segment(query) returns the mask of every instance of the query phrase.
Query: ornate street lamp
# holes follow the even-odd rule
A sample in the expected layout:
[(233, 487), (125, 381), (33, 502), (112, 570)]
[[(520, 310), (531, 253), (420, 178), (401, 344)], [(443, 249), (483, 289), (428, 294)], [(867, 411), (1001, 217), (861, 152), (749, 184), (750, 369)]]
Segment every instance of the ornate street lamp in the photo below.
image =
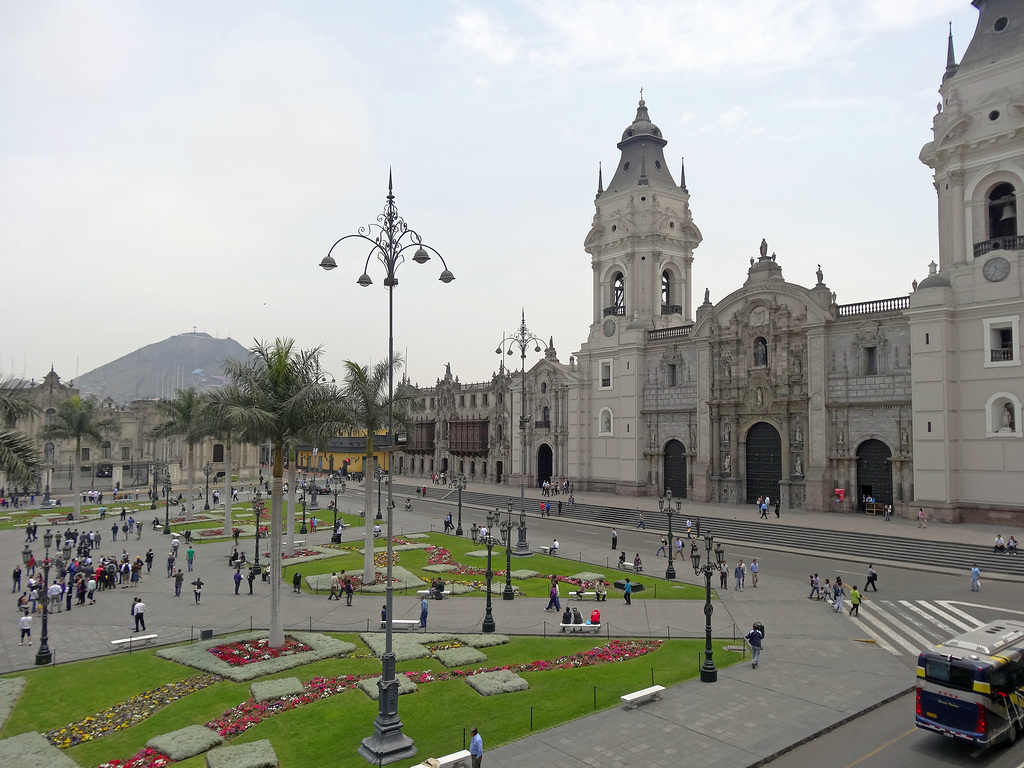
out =
[(209, 496), (209, 478), (214, 469), (213, 464), (208, 462), (202, 467), (206, 480), (204, 511), (210, 511)]
[[(35, 658), (35, 665), (46, 665), (52, 661), (52, 655), (48, 645), (48, 607), (50, 600), (48, 589), (50, 585), (49, 580), (49, 570), (51, 566), (51, 561), (49, 557), (49, 549), (53, 542), (53, 533), (47, 528), (43, 538), (45, 553), (43, 564), (43, 588), (42, 593), (43, 599), (42, 622), (42, 629), (40, 645)], [(26, 557), (23, 552), (23, 560)]]
[(304, 487), (302, 491), (302, 496), (301, 500), (302, 506), (302, 521), (299, 534), (304, 535), (308, 535), (308, 530), (306, 522), (306, 516), (307, 500), (306, 502), (307, 489)]
[[(155, 460), (152, 463), (152, 470), (153, 484), (150, 510), (155, 510), (157, 506), (158, 490), (158, 481), (157, 474), (158, 466)], [(154, 454), (155, 452), (155, 443), (154, 445)]]
[(254, 514), (256, 527), (254, 564), (252, 570), (255, 575), (259, 575), (261, 571), (260, 557), (259, 552), (260, 528), (260, 516), (263, 510), (263, 501), (261, 492), (257, 490), (251, 503)]
[[(326, 270), (333, 270), (338, 265), (331, 253), (341, 243), (350, 239), (362, 240), (370, 246), (362, 274), (356, 282), (364, 288), (373, 284), (368, 272), (370, 258), (376, 258), (387, 270), (383, 285), (388, 291), (388, 373), (388, 438), (393, 440), (394, 352), (394, 288), (399, 284), (395, 273), (409, 253), (415, 263), (424, 264), (434, 255), (441, 259), (444, 268), (439, 278), (445, 284), (452, 283), (454, 276), (439, 253), (431, 247), (423, 244), (421, 236), (399, 216), (393, 193), (392, 177), (389, 171), (389, 189), (383, 213), (378, 216), (376, 222), (336, 241), (319, 265)], [(402, 733), (403, 724), (398, 715), (398, 682), (395, 674), (396, 660), (393, 648), (393, 623), (392, 538), (394, 514), (393, 485), (388, 483), (386, 618), (385, 625), (385, 652), (381, 655), (382, 676), (379, 682), (378, 714), (374, 722), (374, 735), (363, 739), (358, 751), (369, 763), (379, 764), (390, 763), (413, 756), (416, 752), (413, 740)]]
[(378, 505), (377, 509), (376, 518), (378, 520), (382, 519), (381, 502), (381, 483), (383, 475), (379, 467), (376, 470), (376, 478), (378, 485)]
[(540, 353), (542, 340), (533, 334), (525, 324), (525, 313), (523, 309), (520, 327), (511, 335), (503, 335), (503, 339), (495, 351), (499, 356), (503, 352), (511, 356), (518, 347), (521, 358), (521, 413), (519, 422), (521, 439), (520, 492), (520, 506), (521, 514), (520, 537), (517, 546), (517, 556), (522, 556), (530, 554), (526, 540), (525, 517), (525, 485), (526, 463), (526, 432), (529, 422), (529, 417), (527, 413), (525, 394), (525, 364), (527, 348), (531, 343), (535, 345), (534, 351)]
[(455, 533), (458, 536), (463, 536), (462, 517), (462, 491), (466, 488), (467, 482), (464, 474), (460, 474), (456, 479), (456, 487), (458, 490), (458, 518), (457, 527)]
[(338, 504), (339, 484), (335, 483), (333, 487), (334, 502), (333, 509), (333, 514), (334, 520), (332, 529), (331, 544), (339, 544), (341, 540), (341, 536), (338, 532), (337, 522)]
[(482, 626), (483, 633), (493, 633), (496, 629), (496, 625), (492, 613), (492, 607), (491, 603), (492, 597), (491, 587), (493, 575), (492, 564), (492, 548), (494, 544), (493, 527), (496, 522), (492, 513), (489, 511), (486, 518), (487, 528), (487, 534), (483, 542), (486, 546), (488, 555), (487, 564), (487, 569), (485, 573), (486, 581), (486, 606), (485, 617)]
[[(721, 544), (715, 545), (714, 538), (709, 531), (705, 536), (706, 560), (703, 564), (700, 552), (695, 541), (691, 545), (690, 555), (695, 575), (704, 575), (706, 582), (706, 599), (704, 612), (706, 617), (705, 631), (706, 635), (705, 659), (700, 671), (700, 678), (702, 682), (717, 682), (717, 670), (713, 660), (712, 637), (712, 620), (713, 608), (711, 600), (711, 586), (712, 574), (717, 573), (725, 558), (724, 549)], [(714, 561), (712, 557), (712, 550), (714, 554)]]
[(509, 601), (514, 599), (514, 593), (511, 582), (512, 533), (513, 528), (517, 527), (512, 518), (513, 501), (510, 497), (507, 501), (508, 509), (508, 519), (501, 524), (502, 539), (506, 548), (506, 583), (502, 595), (503, 600)]
[(681, 511), (682, 500), (678, 498), (674, 500), (675, 509), (673, 509), (673, 495), (671, 489), (667, 489), (664, 497), (659, 498), (659, 510), (668, 515), (668, 545), (667, 550), (668, 564), (665, 579), (674, 580), (676, 576), (673, 560), (674, 543), (673, 538), (672, 526), (673, 514)]

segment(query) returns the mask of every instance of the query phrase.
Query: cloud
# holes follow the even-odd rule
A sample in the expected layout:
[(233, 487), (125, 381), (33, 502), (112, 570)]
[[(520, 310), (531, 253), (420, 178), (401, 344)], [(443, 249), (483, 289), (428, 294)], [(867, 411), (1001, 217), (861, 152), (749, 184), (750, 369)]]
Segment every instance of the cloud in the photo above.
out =
[(518, 46), (504, 25), (492, 17), (490, 13), (482, 9), (468, 9), (456, 15), (452, 28), (448, 34), (449, 43), (457, 49), (463, 50), (468, 54), (481, 57), (493, 64), (502, 65), (510, 64), (516, 59)]

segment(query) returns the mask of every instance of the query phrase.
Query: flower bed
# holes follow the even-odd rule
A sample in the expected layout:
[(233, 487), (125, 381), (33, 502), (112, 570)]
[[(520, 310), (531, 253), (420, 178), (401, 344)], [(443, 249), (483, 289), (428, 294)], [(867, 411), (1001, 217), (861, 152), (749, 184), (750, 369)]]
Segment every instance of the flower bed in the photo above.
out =
[(270, 647), (268, 638), (258, 639), (252, 639), (218, 645), (208, 649), (210, 653), (233, 667), (237, 667), (252, 663), (256, 663), (311, 651), (311, 648), (292, 637), (286, 636), (284, 645), (279, 647)]
[(291, 555), (283, 554), (281, 559), (286, 560), (296, 558), (305, 558), (324, 555), (325, 554), (317, 550), (307, 549), (297, 550)]
[(189, 694), (219, 682), (222, 678), (211, 673), (171, 683), (132, 697), (81, 721), (45, 733), (44, 737), (57, 748), (66, 749), (131, 727), (143, 721), (173, 702)]
[(201, 538), (202, 537), (206, 537), (223, 536), (224, 532), (223, 528), (218, 529), (211, 529), (201, 530), (199, 534)]

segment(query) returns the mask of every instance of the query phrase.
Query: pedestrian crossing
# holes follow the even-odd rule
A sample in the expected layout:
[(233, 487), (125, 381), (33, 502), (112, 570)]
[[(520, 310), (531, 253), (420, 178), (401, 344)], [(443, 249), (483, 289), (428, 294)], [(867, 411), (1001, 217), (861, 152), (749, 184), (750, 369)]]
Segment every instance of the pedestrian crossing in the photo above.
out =
[(870, 598), (862, 603), (857, 616), (847, 616), (880, 647), (896, 656), (910, 655), (915, 657), (925, 649), (980, 626), (986, 622), (971, 614), (970, 609), (983, 609), (987, 612), (994, 611), (1017, 614), (1021, 612), (994, 607), (949, 600), (888, 600)]

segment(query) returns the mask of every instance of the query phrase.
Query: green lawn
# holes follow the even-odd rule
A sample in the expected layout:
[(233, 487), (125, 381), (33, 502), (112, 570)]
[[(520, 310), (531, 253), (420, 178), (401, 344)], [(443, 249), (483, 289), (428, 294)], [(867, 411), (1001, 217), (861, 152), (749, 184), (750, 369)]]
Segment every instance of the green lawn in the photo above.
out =
[[(532, 729), (542, 730), (619, 704), (619, 695), (653, 684), (669, 686), (697, 677), (704, 640), (670, 640), (650, 654), (618, 663), (521, 673), (531, 686), (527, 691), (487, 697), (480, 696), (462, 679), (421, 684), (416, 692), (400, 697), (399, 705), (405, 733), (417, 741), (418, 757), (394, 765), (410, 766), (431, 755), (439, 756), (462, 748), (470, 727), (479, 727), (489, 750), (529, 734)], [(31, 730), (43, 732), (85, 718), (128, 697), (198, 673), (186, 667), (156, 658), (153, 651), (140, 651), (128, 658), (119, 656), (25, 671), (28, 684), (0, 738)], [(270, 738), (284, 768), (319, 765), (363, 767), (366, 763), (355, 753), (361, 739), (371, 734), (378, 705), (359, 691), (351, 691), (266, 719), (229, 742), (234, 743)], [(249, 697), (248, 685), (222, 681), (170, 704), (139, 724), (66, 751), (79, 765), (91, 767), (107, 760), (128, 757), (141, 749), (149, 738), (192, 724), (204, 724)], [(476, 666), (496, 667), (543, 659), (552, 660), (603, 645), (608, 641), (584, 637), (512, 638), (509, 644), (483, 649), (488, 661)], [(304, 681), (313, 677), (380, 672), (377, 658), (344, 658), (321, 661), (269, 677), (297, 677)], [(398, 671), (445, 671), (434, 658), (399, 663)], [(741, 656), (722, 650), (726, 641), (715, 641), (715, 660), (720, 668), (734, 664)], [(355, 635), (336, 635), (356, 645), (354, 655), (367, 654), (367, 648)], [(201, 755), (178, 765), (197, 768), (206, 764)]]

